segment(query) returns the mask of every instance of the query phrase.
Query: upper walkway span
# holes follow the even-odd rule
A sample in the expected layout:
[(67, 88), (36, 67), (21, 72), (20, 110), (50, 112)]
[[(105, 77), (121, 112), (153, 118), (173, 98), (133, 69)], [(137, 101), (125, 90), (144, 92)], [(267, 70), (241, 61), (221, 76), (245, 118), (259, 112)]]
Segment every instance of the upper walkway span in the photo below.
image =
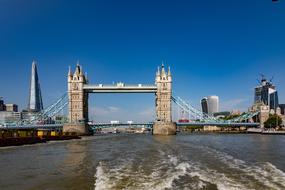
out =
[(121, 83), (118, 83), (113, 85), (107, 84), (85, 84), (83, 87), (84, 91), (88, 92), (89, 93), (156, 93), (157, 91), (157, 86), (155, 85), (149, 85), (141, 84), (133, 85)]

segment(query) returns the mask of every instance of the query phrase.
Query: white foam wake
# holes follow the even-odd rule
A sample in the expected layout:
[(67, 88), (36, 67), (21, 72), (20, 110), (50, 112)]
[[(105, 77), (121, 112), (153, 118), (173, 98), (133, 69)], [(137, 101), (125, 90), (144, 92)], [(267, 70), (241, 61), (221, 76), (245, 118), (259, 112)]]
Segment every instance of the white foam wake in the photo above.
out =
[(116, 189), (138, 189), (155, 190), (174, 189), (178, 189), (175, 185), (175, 181), (180, 180), (183, 176), (186, 180), (192, 178), (195, 179), (183, 186), (192, 189), (202, 189), (206, 187), (209, 183), (216, 185), (220, 189), (234, 190), (237, 189), (241, 190), (246, 188), (237, 182), (232, 180), (228, 178), (224, 175), (220, 174), (216, 171), (207, 169), (200, 166), (196, 163), (192, 163), (184, 162), (179, 161), (178, 157), (172, 155), (168, 155), (159, 163), (154, 163), (153, 167), (153, 171), (149, 176), (145, 172), (140, 170), (133, 172), (131, 171), (132, 163), (129, 162), (121, 163), (120, 166), (113, 168), (108, 168), (108, 166), (102, 162), (99, 163), (95, 176), (95, 190)]
[[(242, 160), (233, 157), (225, 153), (210, 148), (206, 148), (208, 155), (215, 158), (219, 165), (215, 167), (208, 166), (200, 162), (195, 162), (179, 158), (179, 157), (160, 151), (160, 157), (157, 161), (153, 160), (149, 160), (150, 164), (147, 170), (144, 162), (141, 163), (135, 162), (135, 159), (131, 159), (120, 161), (117, 165), (111, 166), (104, 162), (100, 162), (96, 168), (95, 181), (95, 190), (116, 189), (140, 189), (153, 190), (176, 189), (207, 189), (207, 187), (214, 186), (220, 190), (231, 190), (266, 189), (274, 189), (278, 190), (285, 189), (285, 176), (284, 172), (278, 169), (270, 163), (260, 163), (257, 165), (251, 165)], [(223, 167), (227, 167), (228, 169), (224, 171)]]
[[(235, 169), (237, 174), (243, 175), (243, 178), (248, 178), (249, 183), (250, 181), (250, 177), (259, 182), (260, 184), (265, 186), (270, 189), (282, 190), (285, 189), (285, 173), (272, 164), (268, 162), (263, 163), (259, 163), (249, 164), (242, 160), (234, 158), (234, 157), (226, 153), (218, 151), (214, 149), (207, 147), (203, 147), (204, 151), (206, 149), (209, 153), (223, 163), (228, 167), (232, 169)], [(246, 185), (250, 185), (250, 182), (249, 184)]]

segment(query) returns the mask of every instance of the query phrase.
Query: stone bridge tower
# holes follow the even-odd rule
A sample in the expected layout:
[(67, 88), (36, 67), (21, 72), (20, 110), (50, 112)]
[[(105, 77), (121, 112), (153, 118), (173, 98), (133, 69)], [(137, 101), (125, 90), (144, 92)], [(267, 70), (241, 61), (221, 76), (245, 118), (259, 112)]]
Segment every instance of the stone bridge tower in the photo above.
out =
[(68, 98), (69, 102), (68, 107), (68, 115), (69, 123), (63, 126), (63, 132), (75, 132), (78, 134), (87, 134), (88, 130), (87, 122), (88, 120), (88, 93), (85, 92), (83, 88), (84, 84), (87, 84), (87, 79), (85, 75), (84, 76), (82, 68), (78, 63), (77, 65), (74, 74), (72, 74), (71, 70), (69, 67), (68, 78)]
[(156, 76), (155, 82), (157, 86), (156, 99), (155, 98), (156, 112), (156, 120), (153, 127), (153, 134), (156, 135), (172, 135), (176, 134), (176, 125), (172, 120), (172, 110), (171, 106), (172, 100), (172, 77), (170, 72), (170, 68), (169, 67), (167, 74), (166, 72), (163, 64), (162, 63), (161, 69), (161, 71), (159, 67)]

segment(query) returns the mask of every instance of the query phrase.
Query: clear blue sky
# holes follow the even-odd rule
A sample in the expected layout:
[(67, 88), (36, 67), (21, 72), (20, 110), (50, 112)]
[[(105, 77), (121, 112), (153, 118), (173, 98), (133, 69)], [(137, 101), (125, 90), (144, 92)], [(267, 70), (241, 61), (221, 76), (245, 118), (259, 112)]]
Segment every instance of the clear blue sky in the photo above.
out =
[[(157, 66), (163, 61), (172, 68), (174, 93), (189, 101), (195, 106), (200, 107), (199, 102), (203, 96), (214, 95), (220, 96), (222, 110), (240, 109), (245, 111), (253, 101), (253, 87), (258, 84), (256, 80), (261, 72), (270, 78), (274, 75), (274, 83), (278, 86), (280, 102), (285, 104), (285, 78), (284, 74), (285, 56), (285, 1), (281, 0), (277, 3), (273, 3), (269, 0), (181, 0), (122, 0), (118, 1), (114, 0), (87, 1), (57, 0), (40, 1), (36, 0), (0, 0), (0, 63), (1, 67), (0, 84), (0, 94), (6, 102), (19, 104), (21, 109), (26, 107), (28, 99), (29, 78), (32, 60), (37, 59), (44, 105), (48, 105), (66, 91), (66, 76), (69, 64), (74, 67), (78, 59), (82, 65), (84, 70), (88, 72), (91, 83), (109, 83), (120, 81), (127, 83), (153, 83)], [(154, 113), (154, 96), (147, 94), (118, 94), (96, 95), (90, 97), (90, 113), (95, 120), (124, 119), (144, 120), (149, 119)]]

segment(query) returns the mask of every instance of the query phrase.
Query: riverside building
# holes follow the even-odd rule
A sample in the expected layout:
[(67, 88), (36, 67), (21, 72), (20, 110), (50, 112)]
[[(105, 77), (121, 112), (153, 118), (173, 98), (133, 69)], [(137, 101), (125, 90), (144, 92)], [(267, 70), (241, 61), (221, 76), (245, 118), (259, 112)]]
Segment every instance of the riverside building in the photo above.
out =
[(14, 104), (6, 104), (5, 105), (4, 100), (0, 100), (0, 124), (3, 123), (11, 123), (20, 121), (22, 117), (21, 112), (18, 112), (18, 105)]

